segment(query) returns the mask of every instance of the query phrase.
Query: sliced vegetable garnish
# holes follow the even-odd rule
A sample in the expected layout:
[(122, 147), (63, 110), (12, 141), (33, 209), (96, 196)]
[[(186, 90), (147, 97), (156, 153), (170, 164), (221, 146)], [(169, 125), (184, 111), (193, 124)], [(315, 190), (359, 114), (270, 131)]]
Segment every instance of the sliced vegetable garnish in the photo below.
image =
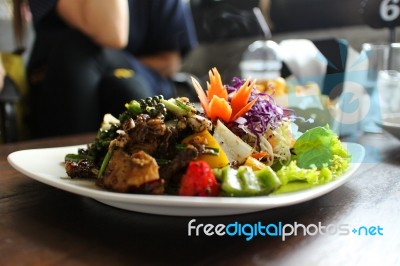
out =
[(249, 102), (249, 100), (253, 90), (255, 90), (255, 81), (250, 82), (250, 80), (246, 81), (238, 90), (233, 93), (231, 99), (228, 98), (228, 91), (227, 87), (222, 85), (221, 78), (217, 70), (214, 67), (213, 70), (209, 72), (210, 82), (208, 85), (207, 96), (201, 86), (193, 77), (192, 80), (193, 84), (202, 106), (207, 116), (214, 122), (218, 119), (220, 119), (226, 123), (234, 121), (248, 112), (257, 101), (257, 96)]
[(246, 81), (236, 92), (232, 97), (230, 104), (231, 104), (232, 110), (234, 114), (238, 113), (248, 102), (251, 95), (251, 92), (255, 85), (255, 80), (253, 80), (250, 84), (250, 80), (246, 80)]
[(209, 118), (213, 121), (217, 121), (215, 120), (220, 119), (226, 123), (230, 122), (230, 116), (231, 118), (232, 111), (231, 107), (227, 101), (215, 95), (214, 95), (212, 99), (209, 104), (209, 112), (208, 114)]
[(247, 112), (251, 110), (251, 109), (258, 99), (257, 97), (250, 102), (248, 103), (244, 106), (237, 112), (232, 114), (232, 118), (231, 116), (230, 121), (234, 121), (238, 119), (239, 117), (244, 116)]
[(210, 81), (207, 85), (207, 96), (209, 101), (211, 101), (214, 96), (218, 96), (220, 98), (225, 100), (226, 102), (228, 99), (228, 93), (225, 86), (223, 85), (220, 74), (216, 68), (211, 68), (213, 69), (209, 71), (209, 77)]
[(197, 94), (203, 109), (206, 114), (210, 113), (209, 112), (208, 108), (209, 104), (209, 101), (207, 96), (199, 83), (196, 79), (192, 77), (192, 82), (195, 90)]

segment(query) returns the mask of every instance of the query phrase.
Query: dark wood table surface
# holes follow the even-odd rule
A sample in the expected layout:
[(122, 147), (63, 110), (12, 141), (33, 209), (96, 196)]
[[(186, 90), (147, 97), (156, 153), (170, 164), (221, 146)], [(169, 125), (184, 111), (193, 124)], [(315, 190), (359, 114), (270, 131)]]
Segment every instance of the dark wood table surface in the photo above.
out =
[[(215, 217), (180, 217), (153, 215), (127, 211), (107, 206), (94, 200), (57, 189), (34, 180), (14, 170), (7, 161), (8, 154), (18, 150), (63, 146), (87, 143), (91, 141), (94, 135), (87, 135), (64, 137), (0, 145), (0, 265), (285, 265), (400, 265), (400, 141), (386, 134), (363, 135), (353, 139), (366, 147), (366, 157), (361, 167), (345, 185), (321, 197), (297, 205), (247, 214)], [(247, 242), (244, 236), (188, 236), (188, 222), (194, 218), (200, 224), (258, 223), (267, 224), (281, 222), (285, 224), (321, 225), (333, 228), (374, 228), (366, 234), (355, 234), (348, 230), (346, 234), (322, 234), (289, 236), (284, 242), (281, 237), (257, 236)]]

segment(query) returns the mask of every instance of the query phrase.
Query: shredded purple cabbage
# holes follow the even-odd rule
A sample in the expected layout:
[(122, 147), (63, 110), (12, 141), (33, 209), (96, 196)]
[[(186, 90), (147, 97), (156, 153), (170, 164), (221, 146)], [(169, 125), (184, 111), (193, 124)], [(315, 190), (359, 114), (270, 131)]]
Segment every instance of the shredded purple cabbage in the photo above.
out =
[[(248, 128), (257, 138), (257, 145), (260, 149), (260, 138), (266, 133), (269, 128), (274, 129), (279, 126), (279, 122), (280, 122), (286, 117), (292, 117), (292, 113), (289, 109), (285, 109), (277, 105), (274, 100), (272, 96), (266, 93), (259, 92), (256, 88), (253, 88), (249, 101), (250, 101), (258, 97), (258, 99), (250, 110), (242, 117), (231, 123), (229, 126), (232, 131), (239, 135), (244, 134), (243, 130), (240, 129), (240, 127), (244, 126)], [(229, 94), (233, 93), (239, 89), (245, 81), (237, 77), (234, 77), (229, 85), (226, 86)]]

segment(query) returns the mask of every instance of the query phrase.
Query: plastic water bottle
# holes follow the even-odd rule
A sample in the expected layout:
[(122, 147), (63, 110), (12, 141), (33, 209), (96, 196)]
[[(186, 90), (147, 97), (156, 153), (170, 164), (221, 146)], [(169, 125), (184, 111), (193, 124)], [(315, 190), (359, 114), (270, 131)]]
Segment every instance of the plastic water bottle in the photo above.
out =
[(244, 80), (249, 78), (256, 79), (260, 82), (269, 80), (273, 80), (281, 76), (282, 62), (279, 55), (279, 45), (271, 40), (263, 41), (265, 40), (260, 40), (254, 42), (248, 46), (247, 50), (243, 53), (242, 58), (240, 65), (241, 75)]

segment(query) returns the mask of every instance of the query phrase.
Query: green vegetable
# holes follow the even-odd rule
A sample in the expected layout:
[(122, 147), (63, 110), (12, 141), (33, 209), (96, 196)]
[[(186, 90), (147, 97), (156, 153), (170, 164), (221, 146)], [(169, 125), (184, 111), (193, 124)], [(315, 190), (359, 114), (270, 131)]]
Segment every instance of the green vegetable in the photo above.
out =
[(223, 194), (227, 196), (244, 196), (242, 185), (237, 175), (237, 170), (229, 167), (230, 166), (225, 166), (227, 167), (222, 168), (219, 176), (217, 176), (217, 179), (221, 180), (221, 189)]
[(145, 99), (140, 99), (139, 101), (135, 100), (133, 100), (130, 102), (125, 104), (125, 106), (129, 114), (125, 113), (121, 114), (120, 119), (123, 123), (130, 115), (133, 119), (134, 118), (138, 115), (145, 113), (149, 114), (151, 117), (155, 117), (161, 114), (162, 115), (166, 115), (166, 110), (165, 105), (160, 101), (162, 101), (164, 96), (160, 95), (158, 96), (148, 97)]
[(331, 146), (332, 148), (333, 140), (338, 137), (327, 127), (317, 127), (307, 131), (302, 135), (298, 138), (294, 146), (295, 159), (297, 160), (297, 165), (302, 168), (311, 168), (315, 167), (320, 168), (330, 166), (333, 152)]
[(286, 185), (291, 182), (304, 182), (313, 185), (320, 185), (328, 182), (340, 175), (348, 169), (350, 161), (350, 156), (347, 151), (342, 145), (337, 135), (327, 127), (317, 127), (307, 131), (300, 137), (299, 137), (294, 146), (294, 153), (293, 160), (287, 165), (278, 170), (277, 174), (283, 185)]
[(283, 166), (277, 173), (277, 174), (283, 185), (287, 184), (294, 181), (301, 181), (316, 185), (316, 184), (320, 184), (325, 183), (321, 181), (329, 181), (333, 178), (328, 168), (323, 168), (329, 171), (322, 171), (322, 175), (320, 178), (321, 171), (314, 167), (309, 169), (301, 168), (296, 164), (296, 161), (291, 161), (288, 166)]
[(188, 106), (186, 106), (183, 102), (179, 101), (179, 105), (177, 99), (173, 99), (165, 100), (164, 99), (160, 101), (165, 105), (166, 109), (178, 117), (188, 116), (188, 115), (192, 114), (193, 110), (193, 109)]
[(260, 183), (253, 170), (248, 166), (240, 166), (237, 173), (238, 178), (242, 185), (242, 189), (244, 194), (249, 195), (256, 195), (261, 193), (261, 188)]
[(95, 160), (96, 164), (101, 162), (101, 160), (105, 155), (107, 153), (110, 142), (117, 137), (118, 134), (116, 132), (118, 128), (116, 125), (112, 125), (110, 129), (108, 130), (99, 130), (97, 134), (96, 138), (93, 143), (90, 144), (87, 153), (95, 158)]
[(279, 188), (282, 184), (281, 180), (279, 178), (275, 172), (273, 171), (271, 167), (268, 166), (264, 168), (255, 172), (256, 177), (257, 177), (261, 184), (263, 192), (263, 194), (267, 194)]
[(108, 149), (108, 150), (104, 158), (99, 171), (98, 174), (97, 178), (101, 179), (104, 172), (107, 167), (110, 160), (112, 156), (114, 149), (112, 148), (113, 149)]
[(65, 157), (64, 161), (70, 161), (77, 162), (81, 160), (85, 160), (94, 161), (94, 157), (89, 155), (83, 154), (67, 154)]
[(196, 112), (196, 109), (195, 108), (185, 104), (185, 103), (178, 99), (174, 99), (176, 105), (188, 112)]
[(132, 114), (137, 115), (142, 113), (141, 105), (138, 101), (134, 100), (133, 100), (130, 102), (125, 104), (126, 109), (132, 113)]
[(278, 194), (282, 194), (296, 191), (308, 189), (313, 187), (316, 186), (305, 182), (298, 181), (294, 181), (282, 186), (278, 189), (270, 193), (275, 195)]
[(155, 159), (157, 163), (159, 166), (162, 165), (166, 165), (172, 162), (170, 161), (172, 160), (165, 159), (157, 158)]
[(281, 186), (281, 182), (273, 170), (269, 166), (263, 169), (258, 171), (254, 171), (248, 166), (240, 166), (237, 170), (227, 166), (221, 169), (214, 169), (214, 173), (219, 181), (221, 182), (221, 186), (222, 194), (226, 196), (232, 196), (241, 197), (262, 195), (266, 195), (270, 193)]

